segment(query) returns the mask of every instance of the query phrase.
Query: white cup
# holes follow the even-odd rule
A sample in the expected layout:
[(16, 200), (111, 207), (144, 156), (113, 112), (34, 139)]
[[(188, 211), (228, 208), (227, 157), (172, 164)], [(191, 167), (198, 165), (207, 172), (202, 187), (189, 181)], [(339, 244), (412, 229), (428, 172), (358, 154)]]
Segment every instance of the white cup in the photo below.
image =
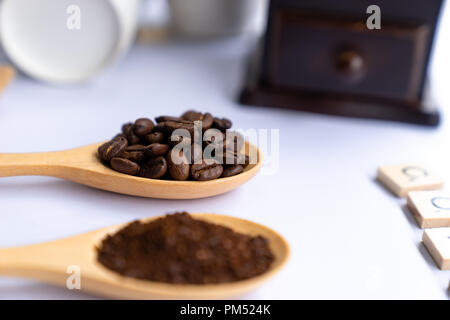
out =
[(249, 32), (257, 31), (258, 18), (265, 14), (265, 9), (267, 4), (267, 0), (169, 0), (170, 10), (172, 22), (175, 31), (187, 36), (200, 37), (232, 35)]
[(127, 51), (133, 41), (137, 26), (139, 4), (141, 0), (3, 0), (0, 4), (0, 36), (4, 51), (16, 66), (30, 76), (41, 80), (53, 83), (74, 83), (87, 80), (109, 65)]

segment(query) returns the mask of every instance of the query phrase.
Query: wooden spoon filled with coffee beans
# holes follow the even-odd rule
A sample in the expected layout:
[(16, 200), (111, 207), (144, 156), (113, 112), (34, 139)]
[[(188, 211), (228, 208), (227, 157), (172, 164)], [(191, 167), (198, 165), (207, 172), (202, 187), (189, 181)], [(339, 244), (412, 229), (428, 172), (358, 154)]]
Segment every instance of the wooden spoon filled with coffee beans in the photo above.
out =
[(257, 173), (262, 163), (262, 157), (257, 147), (244, 140), (239, 133), (229, 130), (232, 125), (230, 120), (195, 111), (188, 111), (180, 116), (160, 116), (153, 121), (147, 118), (141, 118), (123, 125), (121, 132), (109, 141), (70, 150), (55, 152), (20, 154), (0, 154), (0, 177), (35, 175), (58, 177), (92, 187), (118, 193), (142, 197), (172, 199), (190, 199), (207, 197), (225, 193), (245, 183)]

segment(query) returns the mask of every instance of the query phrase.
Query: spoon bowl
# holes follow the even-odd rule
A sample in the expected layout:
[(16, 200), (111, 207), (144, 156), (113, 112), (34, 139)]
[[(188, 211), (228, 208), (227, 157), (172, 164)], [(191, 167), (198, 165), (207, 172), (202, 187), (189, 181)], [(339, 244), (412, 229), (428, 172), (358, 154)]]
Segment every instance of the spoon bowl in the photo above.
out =
[(192, 199), (209, 197), (225, 193), (243, 184), (253, 177), (260, 170), (262, 163), (262, 156), (260, 150), (255, 146), (246, 141), (244, 148), (247, 155), (254, 153), (257, 157), (257, 163), (248, 165), (242, 173), (234, 176), (207, 181), (179, 181), (152, 179), (143, 178), (124, 174), (115, 171), (103, 164), (97, 157), (97, 150), (101, 143), (64, 151), (41, 153), (15, 154), (0, 154), (0, 177), (5, 177), (31, 175), (50, 176), (64, 179), (92, 187), (117, 193), (142, 197), (166, 199)]
[[(81, 281), (81, 291), (111, 298), (134, 299), (223, 299), (237, 297), (254, 289), (276, 274), (287, 262), (289, 255), (289, 247), (285, 239), (273, 230), (260, 224), (229, 216), (201, 213), (203, 214), (191, 214), (194, 218), (228, 227), (235, 231), (253, 236), (260, 235), (268, 239), (270, 248), (274, 255), (275, 259), (268, 271), (256, 277), (250, 279), (228, 283), (199, 285), (185, 285), (156, 282), (125, 277), (106, 268), (98, 262), (96, 249), (107, 235), (116, 232), (128, 224), (123, 224), (105, 228), (76, 236), (46, 243), (22, 247), (0, 249), (0, 275), (25, 277), (60, 286), (65, 287), (70, 275), (67, 271), (72, 270), (74, 266), (80, 271)], [(148, 222), (160, 217), (152, 217), (143, 221)]]

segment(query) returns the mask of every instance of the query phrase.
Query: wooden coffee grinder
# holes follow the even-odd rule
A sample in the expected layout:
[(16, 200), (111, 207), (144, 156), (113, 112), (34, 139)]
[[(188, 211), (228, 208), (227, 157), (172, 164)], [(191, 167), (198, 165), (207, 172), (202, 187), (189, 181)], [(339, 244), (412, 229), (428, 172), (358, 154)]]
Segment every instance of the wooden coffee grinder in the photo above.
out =
[[(240, 98), (242, 103), (252, 105), (282, 107), (313, 112), (347, 116), (383, 119), (429, 125), (437, 125), (439, 121), (439, 112), (426, 98), (426, 77), (437, 23), (443, 0), (289, 0), (272, 0), (270, 4), (267, 30), (262, 46), (251, 60), (247, 84)], [(379, 8), (379, 28), (370, 28), (368, 20), (371, 16), (370, 11), (374, 4)]]

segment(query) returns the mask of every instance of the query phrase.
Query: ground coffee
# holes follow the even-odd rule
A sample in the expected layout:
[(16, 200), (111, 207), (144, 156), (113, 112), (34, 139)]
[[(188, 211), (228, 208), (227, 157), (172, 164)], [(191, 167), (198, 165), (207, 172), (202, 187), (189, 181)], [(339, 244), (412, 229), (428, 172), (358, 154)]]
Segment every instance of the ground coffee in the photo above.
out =
[(268, 245), (268, 240), (260, 236), (253, 237), (235, 232), (229, 228), (192, 218), (188, 213), (183, 212), (164, 216), (148, 223), (137, 221), (130, 224), (116, 233), (105, 238), (98, 249), (98, 261), (108, 268), (125, 276), (161, 282), (185, 284), (204, 284), (229, 282), (246, 279), (259, 275), (268, 270), (274, 258)]
[[(145, 118), (141, 118), (132, 123), (127, 123), (122, 126), (122, 132), (109, 141), (99, 147), (98, 154), (102, 162), (121, 173), (153, 179), (169, 179), (184, 181), (189, 179), (202, 181), (228, 177), (242, 173), (249, 162), (249, 158), (240, 152), (243, 144), (243, 137), (238, 134), (230, 135), (228, 130), (232, 125), (230, 120), (222, 118), (215, 118), (209, 113), (203, 113), (195, 111), (187, 111), (181, 117), (161, 116), (156, 118), (156, 126), (152, 120)], [(186, 136), (177, 135), (178, 129), (185, 129)], [(200, 137), (199, 141), (195, 141), (195, 129)], [(176, 146), (183, 146), (182, 153)]]

